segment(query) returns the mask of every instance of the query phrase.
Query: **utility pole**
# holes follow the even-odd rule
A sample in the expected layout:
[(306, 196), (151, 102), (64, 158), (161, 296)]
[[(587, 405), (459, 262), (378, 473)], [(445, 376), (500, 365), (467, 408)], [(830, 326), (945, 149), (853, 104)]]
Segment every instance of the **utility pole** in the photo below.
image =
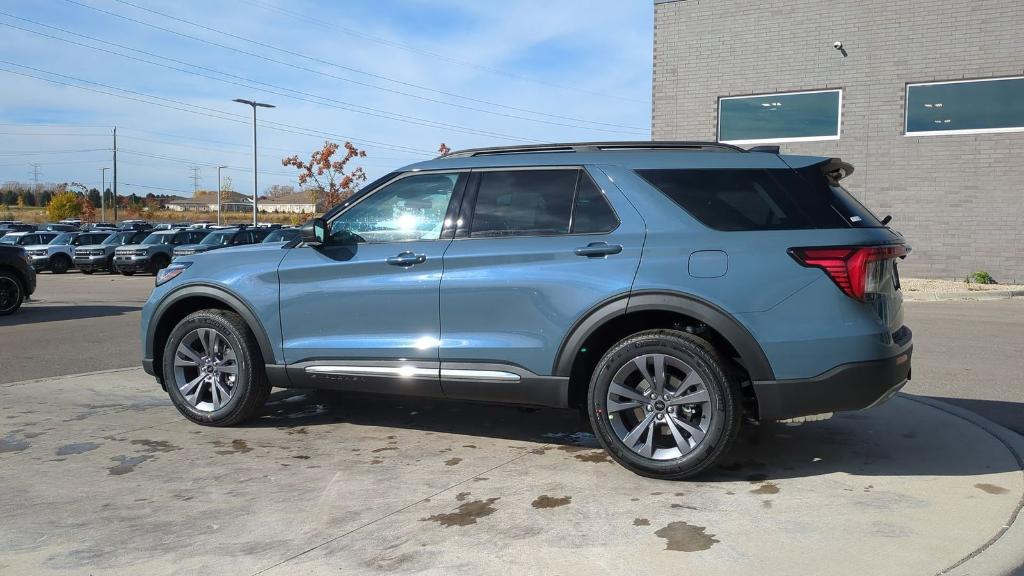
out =
[(256, 112), (256, 107), (273, 108), (276, 106), (270, 104), (258, 102), (254, 100), (234, 99), (234, 102), (246, 104), (251, 106), (253, 111), (253, 211), (253, 227), (258, 226), (258, 208), (257, 204), (258, 198), (258, 181), (257, 158), (257, 135)]
[(118, 197), (117, 176), (117, 144), (116, 135), (117, 129), (115, 125), (113, 129), (113, 195), (112, 199), (113, 203), (113, 220), (116, 225), (117, 219), (117, 201)]
[(106, 221), (105, 214), (105, 198), (106, 194), (105, 183), (105, 175), (106, 171), (110, 169), (109, 167), (104, 167), (100, 169), (101, 171), (101, 221)]
[(195, 197), (198, 191), (198, 183), (200, 179), (199, 173), (202, 168), (194, 166), (189, 168), (193, 171), (193, 175), (191, 178), (193, 181), (193, 196)]
[(221, 170), (228, 167), (226, 166), (218, 166), (218, 175), (217, 177), (218, 181), (217, 204), (217, 222), (218, 226), (221, 225), (221, 209), (222, 193)]

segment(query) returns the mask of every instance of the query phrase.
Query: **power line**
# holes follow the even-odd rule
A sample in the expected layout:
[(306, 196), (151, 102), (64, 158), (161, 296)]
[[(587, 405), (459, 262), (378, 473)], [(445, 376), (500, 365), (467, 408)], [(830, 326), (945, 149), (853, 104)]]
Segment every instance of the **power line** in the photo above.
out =
[[(72, 0), (64, 1), (98, 12), (195, 41), (295, 69), (374, 89), (447, 106), (488, 114), (529, 121), (605, 132), (609, 130), (553, 122), (459, 104), (380, 86), (333, 74), (241, 49), (188, 34)], [(203, 29), (259, 45), (291, 55), (334, 67), (372, 76), (424, 90), (473, 101), (483, 102), (488, 105), (548, 117), (567, 119), (572, 121), (623, 128), (636, 132), (647, 133), (643, 128), (605, 123), (543, 113), (475, 99), (412, 84), (344, 66), (339, 64), (277, 47), (203, 26), (199, 24), (136, 6), (139, 9), (147, 11)]]
[(174, 192), (182, 194), (188, 194), (188, 192), (182, 190), (162, 187), (147, 185), (128, 183), (121, 183), (122, 186), (125, 186), (138, 188), (158, 190), (165, 191)]
[[(446, 129), (466, 134), (486, 136), (514, 141), (531, 141), (527, 138), (482, 130), (388, 111), (360, 105), (251, 79), (188, 62), (175, 59), (121, 45), (16, 16), (0, 11), (0, 14), (72, 35), (172, 62), (208, 71), (245, 82), (236, 82), (215, 76), (164, 64), (91, 45), (2, 22), (0, 25), (78, 46), (83, 47), (128, 59), (249, 89), (257, 89), (273, 94), (315, 104), (386, 119), (433, 128)], [(263, 87), (258, 89), (253, 84)]]
[(401, 42), (386, 39), (350, 28), (328, 23), (312, 18), (302, 16), (298, 11), (286, 10), (255, 0), (248, 0), (245, 5), (254, 5), (265, 10), (274, 12), (330, 30), (335, 30), (387, 46), (435, 58), (455, 64), (522, 81), (534, 83), (568, 91), (573, 91), (589, 95), (643, 104), (645, 101), (558, 84), (484, 65), (456, 58)]
[[(297, 52), (210, 27), (130, 2), (126, 0), (114, 0), (120, 3), (137, 9), (185, 24), (235, 39), (290, 55), (302, 58), (351, 72), (409, 87), (491, 106), (542, 116), (615, 127), (637, 129), (639, 128), (564, 116), (531, 110), (498, 103), (432, 88), (404, 81), (385, 75), (378, 74)], [(373, 86), (380, 89), (384, 87)]]
[[(83, 79), (11, 62), (0, 60), (0, 63), (89, 84), (134, 95), (132, 96), (110, 92), (0, 67), (0, 71), (88, 91), (193, 114), (241, 124), (250, 124), (251, 121), (241, 115), (161, 97)], [(409, 152), (432, 157), (437, 153), (396, 144), (392, 144), (348, 136), (315, 129), (302, 127), (276, 122), (261, 120), (259, 124), (265, 128), (293, 134), (323, 138), (349, 140), (355, 143), (360, 143), (364, 147), (378, 147), (403, 152)], [(150, 98), (169, 103), (155, 102), (142, 98)]]

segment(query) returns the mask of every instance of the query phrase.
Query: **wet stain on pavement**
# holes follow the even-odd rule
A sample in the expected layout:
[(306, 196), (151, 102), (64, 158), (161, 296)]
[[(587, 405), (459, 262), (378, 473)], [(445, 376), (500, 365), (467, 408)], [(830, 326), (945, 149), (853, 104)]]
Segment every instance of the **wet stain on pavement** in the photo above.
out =
[(100, 444), (92, 442), (83, 442), (77, 443), (67, 444), (58, 448), (56, 452), (56, 456), (63, 456), (81, 454), (89, 451), (94, 450), (100, 446)]
[(563, 445), (558, 447), (558, 450), (568, 453), (575, 453), (584, 451), (589, 449), (587, 447), (571, 445)]
[(161, 452), (169, 452), (182, 449), (181, 448), (166, 441), (158, 441), (142, 439), (140, 440), (133, 440), (129, 443), (133, 445), (142, 446), (142, 450), (150, 453)]
[(448, 466), (454, 466), (462, 462), (462, 458), (458, 458), (457, 457), (446, 460), (445, 463)]
[(995, 494), (993, 495), (1003, 494), (1009, 492), (1009, 490), (1000, 486), (992, 484), (986, 483), (978, 483), (973, 486), (989, 494)]
[(472, 444), (468, 444), (461, 446), (465, 448), (470, 448), (474, 449), (478, 447), (477, 446)]
[(686, 505), (674, 503), (670, 507), (674, 509), (681, 509), (698, 510), (698, 508), (690, 505)]
[[(235, 439), (230, 443), (229, 448), (231, 449), (216, 451), (216, 454), (221, 455), (227, 455), (251, 452), (253, 449), (249, 447), (246, 441), (241, 439)], [(216, 441), (212, 444), (216, 446), (228, 446), (224, 441)]]
[(311, 457), (307, 455), (295, 455), (291, 457), (294, 459), (309, 460)]
[(771, 500), (766, 500), (762, 501), (762, 507), (766, 509), (771, 509), (772, 507), (773, 501)]
[(575, 454), (574, 458), (582, 462), (597, 463), (612, 463), (612, 460), (608, 456), (606, 452), (602, 450), (592, 450), (586, 453)]
[(22, 435), (27, 439), (30, 439), (35, 438), (45, 433), (43, 432), (27, 432)]
[(634, 527), (635, 526), (648, 526), (650, 525), (650, 521), (648, 519), (644, 518), (635, 518), (633, 522)]
[(531, 505), (536, 509), (544, 509), (555, 508), (567, 505), (571, 503), (572, 496), (554, 497), (546, 495), (541, 495), (534, 500)]
[(10, 434), (0, 439), (0, 453), (15, 452), (24, 450), (30, 447), (30, 444), (26, 441), (12, 434)]
[(776, 484), (770, 482), (766, 482), (755, 489), (749, 492), (753, 494), (765, 495), (774, 494), (778, 494), (780, 490)]
[(461, 504), (455, 512), (443, 514), (437, 514), (426, 518), (422, 518), (421, 521), (433, 521), (446, 527), (459, 526), (465, 526), (477, 523), (478, 519), (488, 516), (494, 513), (496, 509), (492, 504), (500, 498), (490, 498), (486, 500), (477, 500)]
[(397, 447), (389, 446), (391, 447), (384, 447), (372, 450), (373, 453), (378, 453), (380, 452), (393, 450), (397, 450)]
[(706, 528), (679, 521), (670, 523), (666, 526), (656, 531), (655, 535), (666, 540), (666, 550), (689, 552), (693, 552), (707, 550), (720, 541), (714, 538), (714, 534), (705, 533)]
[(123, 475), (134, 471), (135, 467), (154, 457), (149, 455), (143, 455), (131, 457), (122, 455), (111, 458), (112, 461), (120, 463), (108, 469), (108, 475)]
[(460, 493), (456, 495), (455, 499), (460, 502), (462, 502), (472, 493), (468, 492), (460, 492)]

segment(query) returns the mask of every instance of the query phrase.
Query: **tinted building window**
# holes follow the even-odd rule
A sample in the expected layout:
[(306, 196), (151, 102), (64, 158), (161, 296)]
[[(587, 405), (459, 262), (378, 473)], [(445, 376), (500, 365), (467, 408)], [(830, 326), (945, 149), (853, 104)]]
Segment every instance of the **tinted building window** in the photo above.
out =
[(809, 140), (835, 140), (840, 136), (841, 90), (823, 91), (735, 97), (722, 97), (719, 101), (719, 141), (737, 143), (779, 142)]
[(838, 184), (826, 178), (818, 166), (799, 171), (787, 170), (727, 170), (637, 170), (639, 175), (702, 223), (717, 230), (734, 231), (802, 229), (881, 226), (875, 217), (845, 192)]
[(487, 237), (568, 234), (570, 227), (578, 170), (518, 170), (514, 171), (483, 171), (480, 175), (470, 237)]
[(990, 80), (919, 84), (908, 85), (906, 103), (906, 135), (922, 134), (963, 133), (1024, 130), (1024, 78), (1005, 78)]

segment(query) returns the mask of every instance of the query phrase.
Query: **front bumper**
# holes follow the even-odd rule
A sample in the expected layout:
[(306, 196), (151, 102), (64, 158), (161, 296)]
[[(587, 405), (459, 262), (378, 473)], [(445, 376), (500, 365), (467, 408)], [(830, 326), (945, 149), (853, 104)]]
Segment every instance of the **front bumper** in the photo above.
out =
[(48, 256), (30, 256), (31, 260), (32, 268), (37, 271), (43, 271), (49, 268), (50, 261), (50, 257)]
[(910, 378), (912, 345), (907, 345), (903, 352), (893, 357), (881, 360), (846, 364), (838, 366), (816, 377), (805, 379), (766, 381), (754, 381), (753, 385), (758, 405), (758, 416), (760, 420), (779, 420), (832, 412), (858, 410), (878, 405), (887, 401), (901, 389)]
[(75, 255), (74, 262), (77, 269), (89, 271), (104, 270), (111, 268), (112, 258), (104, 255), (98, 256), (81, 256)]
[(119, 271), (137, 272), (150, 270), (151, 262), (150, 256), (137, 256), (115, 255), (114, 260), (114, 264)]

